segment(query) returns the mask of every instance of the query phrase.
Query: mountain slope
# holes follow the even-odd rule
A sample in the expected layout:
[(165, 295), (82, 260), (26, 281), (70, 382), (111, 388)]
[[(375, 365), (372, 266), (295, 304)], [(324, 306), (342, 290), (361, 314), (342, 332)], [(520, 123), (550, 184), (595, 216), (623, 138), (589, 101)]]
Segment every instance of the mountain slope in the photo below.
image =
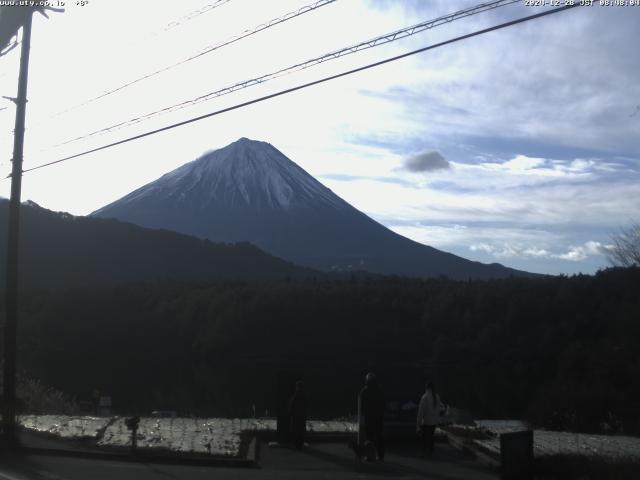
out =
[(324, 270), (364, 270), (380, 273), (426, 277), (446, 275), (452, 278), (492, 278), (527, 274), (496, 264), (481, 264), (418, 243), (396, 234), (359, 211), (340, 198), (268, 143), (242, 139), (184, 165), (122, 198), (94, 212), (92, 217), (115, 218), (151, 228), (164, 228), (216, 241), (228, 242), (247, 241), (277, 256), (298, 264)]
[[(104, 286), (143, 281), (166, 280), (199, 281), (222, 279), (276, 279), (311, 275), (310, 271), (271, 256), (248, 244), (227, 245), (214, 243), (174, 232), (147, 229), (119, 221), (85, 217), (77, 217), (64, 213), (55, 213), (28, 202), (21, 207), (20, 257), (20, 285), (26, 287), (59, 287)], [(4, 271), (8, 201), (0, 200), (0, 268)], [(0, 286), (4, 286), (5, 276), (0, 275)]]

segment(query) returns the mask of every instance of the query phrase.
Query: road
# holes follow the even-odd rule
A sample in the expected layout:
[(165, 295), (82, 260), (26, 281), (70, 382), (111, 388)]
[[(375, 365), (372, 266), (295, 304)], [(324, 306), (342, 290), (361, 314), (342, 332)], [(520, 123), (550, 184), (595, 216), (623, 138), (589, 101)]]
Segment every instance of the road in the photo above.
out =
[(221, 479), (254, 480), (299, 479), (377, 479), (384, 478), (410, 480), (415, 479), (450, 480), (497, 480), (499, 475), (484, 468), (472, 459), (464, 456), (447, 445), (438, 445), (438, 450), (431, 460), (419, 458), (418, 452), (406, 448), (390, 451), (384, 463), (363, 464), (357, 465), (345, 445), (336, 443), (328, 444), (313, 444), (303, 452), (282, 448), (272, 448), (262, 446), (260, 468), (221, 467), (170, 465), (81, 458), (70, 456), (31, 454), (23, 453), (0, 459), (0, 480), (116, 480)]

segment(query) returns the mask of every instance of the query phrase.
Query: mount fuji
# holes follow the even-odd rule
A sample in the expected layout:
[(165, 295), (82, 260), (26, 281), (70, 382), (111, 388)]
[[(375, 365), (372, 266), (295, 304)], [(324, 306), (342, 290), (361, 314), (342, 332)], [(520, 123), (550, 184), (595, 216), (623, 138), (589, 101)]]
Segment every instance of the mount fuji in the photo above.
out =
[(499, 264), (484, 264), (468, 260), (413, 241), (393, 232), (347, 203), (268, 143), (242, 138), (227, 146), (209, 153), (170, 172), (91, 214), (96, 217), (113, 218), (155, 229), (168, 229), (217, 242), (249, 242), (274, 255), (301, 265), (327, 271), (363, 270), (378, 273), (423, 277), (446, 276), (456, 279), (480, 278), (485, 279), (530, 274), (505, 267)]

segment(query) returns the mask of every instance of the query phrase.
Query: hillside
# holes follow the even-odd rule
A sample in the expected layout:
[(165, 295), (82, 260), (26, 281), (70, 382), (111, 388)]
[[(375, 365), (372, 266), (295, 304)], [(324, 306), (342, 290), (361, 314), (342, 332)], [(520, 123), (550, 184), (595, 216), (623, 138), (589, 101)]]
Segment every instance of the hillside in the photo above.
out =
[[(159, 280), (199, 281), (219, 279), (249, 279), (262, 280), (304, 276), (311, 272), (274, 257), (249, 244), (218, 244), (165, 230), (152, 230), (119, 221), (75, 216), (65, 213), (50, 211), (28, 201), (21, 208), (20, 265), (20, 285), (24, 287), (54, 287), (107, 286), (133, 282)], [(0, 200), (0, 267), (3, 272), (6, 255), (8, 201)], [(0, 287), (5, 281), (5, 276), (0, 274)]]

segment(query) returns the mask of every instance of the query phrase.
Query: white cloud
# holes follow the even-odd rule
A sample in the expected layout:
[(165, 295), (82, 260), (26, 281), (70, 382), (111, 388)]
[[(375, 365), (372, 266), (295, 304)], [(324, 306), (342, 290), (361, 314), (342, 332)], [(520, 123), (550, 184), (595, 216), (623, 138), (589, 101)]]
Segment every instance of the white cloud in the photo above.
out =
[(553, 255), (547, 250), (542, 248), (522, 245), (495, 245), (484, 243), (474, 244), (470, 245), (469, 249), (474, 252), (479, 251), (491, 254), (498, 258), (529, 257), (550, 257)]
[[(455, 164), (451, 171), (431, 173), (428, 180), (413, 181), (411, 176), (402, 177), (410, 186), (385, 182), (370, 178), (351, 180), (323, 180), (326, 185), (353, 205), (381, 221), (393, 224), (401, 220), (466, 224), (470, 222), (508, 222), (513, 229), (523, 225), (549, 225), (570, 227), (577, 225), (597, 225), (609, 229), (622, 225), (640, 209), (640, 175), (622, 171), (618, 179), (605, 181), (596, 176), (587, 178), (574, 173), (563, 173), (561, 177), (553, 177), (512, 174), (473, 165)], [(433, 181), (448, 181), (445, 188), (440, 188)]]
[(568, 252), (555, 256), (558, 258), (575, 262), (585, 260), (587, 257), (595, 255), (606, 255), (607, 249), (611, 247), (595, 241), (588, 241), (582, 245), (572, 246)]
[(538, 158), (528, 157), (525, 155), (517, 155), (516, 157), (506, 162), (501, 165), (502, 168), (512, 172), (522, 173), (529, 170), (535, 169), (545, 164), (545, 158)]
[(516, 268), (547, 273), (565, 273), (592, 272), (609, 264), (606, 258), (608, 245), (603, 241), (592, 240), (578, 241), (585, 235), (578, 232), (566, 231), (557, 231), (543, 227), (517, 227), (507, 224), (499, 225), (481, 224), (424, 224), (417, 223), (404, 225), (390, 225), (393, 231), (424, 244), (482, 262), (499, 262)]
[(529, 157), (525, 155), (520, 154), (509, 160), (501, 163), (493, 162), (485, 162), (478, 165), (471, 165), (467, 168), (476, 169), (482, 169), (494, 172), (502, 172), (513, 176), (530, 177), (536, 177), (546, 179), (549, 177), (564, 177), (575, 171), (569, 170), (564, 171), (556, 165), (547, 166), (548, 163), (546, 159), (542, 158)]
[(462, 246), (465, 250), (482, 251), (490, 253), (494, 250), (490, 245), (498, 242), (504, 242), (512, 244), (536, 244), (553, 245), (563, 241), (562, 236), (542, 229), (526, 228), (521, 228), (510, 226), (473, 225), (451, 224), (423, 224), (418, 223), (405, 225), (390, 225), (391, 230), (408, 237), (418, 242), (445, 249), (455, 246)]
[(488, 253), (498, 258), (511, 258), (515, 257), (528, 258), (551, 258), (575, 262), (579, 262), (585, 260), (589, 257), (606, 255), (606, 250), (607, 246), (598, 241), (587, 241), (584, 244), (570, 247), (568, 251), (564, 253), (555, 253), (543, 248), (535, 246), (518, 244), (512, 245), (503, 243), (501, 244), (494, 244), (482, 243), (469, 245), (470, 250), (475, 252), (479, 251)]

